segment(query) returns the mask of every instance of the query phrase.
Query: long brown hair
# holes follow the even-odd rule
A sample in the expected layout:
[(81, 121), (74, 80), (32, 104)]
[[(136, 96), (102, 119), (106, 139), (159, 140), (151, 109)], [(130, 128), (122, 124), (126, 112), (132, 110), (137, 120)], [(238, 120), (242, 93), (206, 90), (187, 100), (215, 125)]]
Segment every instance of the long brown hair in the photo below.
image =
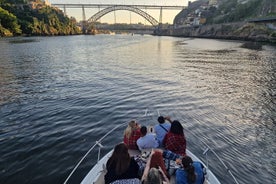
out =
[(192, 166), (193, 162), (193, 161), (191, 157), (187, 156), (185, 156), (184, 158), (183, 156), (182, 163), (184, 168), (187, 173), (187, 177), (188, 183), (194, 183), (196, 180), (195, 169), (193, 165)]
[(115, 173), (118, 175), (120, 175), (127, 171), (128, 168), (130, 164), (130, 159), (131, 161), (130, 155), (129, 155), (127, 146), (123, 143), (119, 143), (121, 144), (116, 145), (113, 152), (111, 157), (108, 159), (107, 164), (107, 169), (112, 168), (110, 167), (115, 167)]
[(175, 133), (173, 134), (184, 135), (183, 127), (181, 123), (177, 120), (174, 120), (171, 124), (170, 132)]

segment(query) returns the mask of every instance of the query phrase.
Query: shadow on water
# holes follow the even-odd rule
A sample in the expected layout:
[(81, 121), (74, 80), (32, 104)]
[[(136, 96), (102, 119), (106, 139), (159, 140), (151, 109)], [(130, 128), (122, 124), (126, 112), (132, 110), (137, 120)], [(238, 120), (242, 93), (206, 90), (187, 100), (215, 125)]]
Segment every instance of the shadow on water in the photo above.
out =
[(240, 47), (249, 49), (254, 50), (261, 51), (262, 49), (263, 44), (262, 43), (254, 42), (247, 42), (241, 45), (243, 46)]
[(39, 42), (39, 40), (35, 39), (30, 39), (22, 38), (24, 39), (20, 38), (18, 39), (10, 40), (9, 43), (15, 44), (30, 43), (31, 41), (31, 43), (35, 42)]

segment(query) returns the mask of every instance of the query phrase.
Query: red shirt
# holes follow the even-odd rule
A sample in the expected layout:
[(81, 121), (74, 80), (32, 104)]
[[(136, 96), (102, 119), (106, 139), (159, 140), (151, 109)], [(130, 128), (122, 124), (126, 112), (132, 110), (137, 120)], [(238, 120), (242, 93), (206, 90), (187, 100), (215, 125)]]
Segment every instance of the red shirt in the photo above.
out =
[(170, 132), (169, 132), (165, 135), (163, 142), (165, 149), (167, 149), (177, 154), (184, 155), (186, 155), (186, 140), (184, 135), (175, 134)]
[(140, 129), (136, 129), (138, 130), (133, 131), (130, 137), (128, 139), (125, 135), (124, 138), (124, 142), (128, 147), (130, 149), (138, 149), (138, 147), (136, 143), (137, 141), (140, 137), (141, 136)]

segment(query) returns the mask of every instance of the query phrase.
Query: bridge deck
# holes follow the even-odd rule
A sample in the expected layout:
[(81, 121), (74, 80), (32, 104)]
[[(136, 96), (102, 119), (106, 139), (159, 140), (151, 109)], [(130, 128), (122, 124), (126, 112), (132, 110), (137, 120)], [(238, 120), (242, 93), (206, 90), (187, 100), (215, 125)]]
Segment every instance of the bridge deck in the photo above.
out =
[(186, 6), (173, 6), (155, 5), (133, 5), (115, 4), (73, 4), (59, 3), (55, 3), (51, 5), (54, 6), (60, 7), (73, 8), (100, 8), (106, 8), (116, 6), (136, 7), (142, 9), (158, 9), (162, 8), (163, 9), (168, 9), (175, 10), (184, 9), (188, 7)]

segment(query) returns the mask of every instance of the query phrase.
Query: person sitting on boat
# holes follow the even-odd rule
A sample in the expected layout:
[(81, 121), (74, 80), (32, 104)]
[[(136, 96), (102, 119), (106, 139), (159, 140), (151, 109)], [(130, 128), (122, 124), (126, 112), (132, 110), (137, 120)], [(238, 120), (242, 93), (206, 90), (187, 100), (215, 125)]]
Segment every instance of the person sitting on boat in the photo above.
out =
[[(171, 120), (169, 116), (164, 116), (166, 117), (160, 116), (159, 116), (157, 120), (158, 120), (159, 124), (154, 126), (154, 130), (156, 134), (157, 142), (158, 140), (159, 147), (162, 147), (163, 145), (163, 140), (166, 134), (170, 129), (172, 121)], [(167, 120), (168, 122), (165, 121)]]
[(109, 184), (117, 180), (134, 179), (140, 179), (138, 174), (139, 170), (139, 166), (132, 156), (131, 158), (128, 152), (128, 148), (125, 143), (121, 143), (117, 145), (116, 145), (113, 152), (111, 157), (108, 160), (106, 166), (107, 172), (105, 176), (104, 175), (105, 180), (105, 184)]
[(193, 161), (192, 158), (186, 155), (183, 157), (180, 155), (179, 155), (167, 150), (160, 150), (158, 151), (162, 152), (163, 157), (167, 159), (176, 161), (177, 164), (181, 165), (181, 167), (176, 169), (176, 173), (175, 171), (176, 177), (176, 183), (179, 184), (191, 184), (189, 183), (198, 184), (203, 184), (205, 179), (204, 174), (204, 168), (203, 164), (197, 161)]
[(158, 147), (158, 143), (156, 139), (155, 140), (155, 135), (151, 133), (147, 133), (147, 127), (145, 126), (143, 126), (140, 128), (141, 136), (137, 141), (137, 143), (139, 150), (147, 149), (156, 148)]
[(165, 149), (169, 150), (175, 153), (179, 154), (183, 156), (186, 154), (186, 141), (184, 133), (183, 127), (179, 121), (178, 120), (174, 120), (171, 125), (171, 127), (169, 131), (165, 136), (163, 142)]
[(187, 156), (184, 156), (182, 159), (182, 164), (183, 168), (180, 168), (176, 170), (176, 182), (179, 184), (191, 184), (189, 183), (198, 184), (203, 184), (204, 182), (204, 176), (203, 165), (199, 162), (194, 162), (191, 157)]
[(155, 151), (153, 149), (147, 161), (146, 166), (144, 170), (143, 175), (141, 180), (143, 184), (152, 184), (152, 183), (156, 184), (160, 184), (165, 183), (169, 184), (169, 179), (168, 174), (166, 170), (165, 164), (163, 159), (162, 152), (158, 151), (159, 150)]
[[(151, 168), (148, 173), (146, 178), (143, 181), (142, 179), (142, 184), (168, 184), (170, 183), (169, 180), (165, 175), (162, 170), (163, 169), (157, 168), (159, 169), (153, 168)], [(166, 177), (165, 179), (162, 178)]]
[(137, 144), (137, 140), (139, 139), (141, 135), (140, 131), (140, 127), (138, 123), (135, 121), (133, 120), (129, 122), (128, 126), (124, 132), (124, 143), (127, 145), (128, 149), (136, 149), (137, 151), (138, 147)]

